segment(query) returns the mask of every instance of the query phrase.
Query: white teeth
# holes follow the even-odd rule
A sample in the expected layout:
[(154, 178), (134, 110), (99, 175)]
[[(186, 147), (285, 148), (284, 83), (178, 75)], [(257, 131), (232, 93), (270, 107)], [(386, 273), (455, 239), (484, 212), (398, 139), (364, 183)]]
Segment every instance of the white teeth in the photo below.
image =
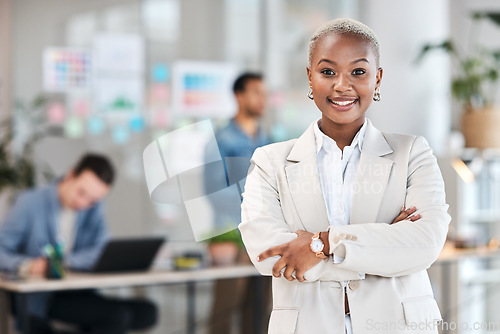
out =
[(330, 101), (335, 104), (341, 106), (345, 106), (353, 103), (357, 100), (347, 101), (332, 101), (334, 100)]

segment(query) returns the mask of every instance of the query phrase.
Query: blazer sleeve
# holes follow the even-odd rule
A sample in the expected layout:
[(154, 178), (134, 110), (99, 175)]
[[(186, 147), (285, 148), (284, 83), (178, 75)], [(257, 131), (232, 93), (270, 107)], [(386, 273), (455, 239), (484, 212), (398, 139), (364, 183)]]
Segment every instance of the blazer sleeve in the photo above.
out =
[(7, 215), (0, 230), (0, 270), (5, 271), (17, 271), (19, 266), (25, 261), (30, 259), (31, 257), (21, 254), (21, 249), (26, 241), (26, 231), (29, 231), (30, 227), (30, 210), (31, 206), (27, 196), (23, 195), (19, 195), (12, 208)]
[[(108, 238), (107, 226), (104, 217), (103, 203), (98, 203), (88, 214), (90, 216), (83, 218), (88, 220), (87, 224), (88, 228), (84, 229), (86, 234), (85, 239), (90, 241), (83, 247), (71, 253), (65, 260), (65, 265), (74, 270), (89, 270), (94, 266), (107, 242)], [(83, 236), (76, 235), (77, 239)]]
[[(264, 148), (259, 148), (254, 152), (246, 181), (242, 204), (240, 230), (244, 244), (252, 262), (262, 275), (271, 276), (273, 266), (279, 260), (278, 256), (257, 262), (256, 258), (260, 253), (269, 248), (289, 242), (296, 238), (297, 234), (292, 231), (283, 216), (276, 176), (273, 166)], [(357, 272), (347, 269), (329, 266), (330, 259), (324, 259), (304, 274), (305, 279), (310, 282), (318, 279), (340, 281), (360, 278)]]
[(330, 252), (344, 258), (343, 262), (333, 265), (338, 267), (374, 275), (389, 277), (408, 275), (429, 268), (438, 257), (444, 245), (446, 238), (451, 218), (447, 212), (448, 206), (445, 200), (444, 183), (437, 162), (426, 140), (422, 137), (416, 137), (409, 154), (405, 207), (415, 206), (421, 218), (415, 222), (407, 221), (402, 221), (395, 224), (375, 223), (358, 224), (342, 226), (331, 226), (329, 230)]

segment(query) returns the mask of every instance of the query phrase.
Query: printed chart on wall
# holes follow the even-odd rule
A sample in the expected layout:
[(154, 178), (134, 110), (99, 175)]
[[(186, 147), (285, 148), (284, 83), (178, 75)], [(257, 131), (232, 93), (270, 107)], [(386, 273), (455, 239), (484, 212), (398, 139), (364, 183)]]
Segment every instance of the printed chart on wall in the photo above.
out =
[(91, 68), (91, 54), (89, 51), (76, 49), (51, 47), (45, 49), (43, 53), (44, 75), (44, 89), (48, 92), (65, 92), (73, 90), (84, 90), (90, 88)]
[(140, 114), (142, 109), (144, 97), (143, 77), (144, 65), (144, 48), (142, 39), (138, 35), (102, 34), (97, 37), (94, 42), (94, 75), (95, 79), (94, 92), (95, 99), (98, 111), (106, 116), (124, 116), (128, 118), (132, 115)]
[(219, 117), (226, 118), (234, 115), (236, 106), (232, 92), (232, 85), (236, 75), (236, 70), (234, 66), (228, 63), (214, 62), (188, 61), (181, 61), (174, 64), (172, 71), (172, 112), (176, 115), (180, 116), (199, 117)]

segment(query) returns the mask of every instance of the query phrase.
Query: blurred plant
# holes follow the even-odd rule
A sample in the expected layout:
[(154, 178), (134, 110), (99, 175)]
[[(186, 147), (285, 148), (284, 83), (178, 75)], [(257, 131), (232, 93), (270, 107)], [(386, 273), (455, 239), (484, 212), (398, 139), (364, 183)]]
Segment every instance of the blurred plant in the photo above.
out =
[(228, 232), (220, 234), (217, 234), (213, 237), (206, 239), (206, 242), (209, 244), (231, 242), (235, 244), (239, 247), (243, 247), (243, 244), (239, 230), (236, 228), (234, 229), (233, 229)]
[[(500, 50), (491, 50), (475, 46), (475, 50), (474, 54), (470, 56), (466, 56), (463, 50), (459, 51), (455, 43), (449, 39), (442, 42), (434, 44), (430, 43), (424, 45), (421, 50), (416, 60), (417, 64), (431, 52), (437, 50), (441, 50), (451, 55), (452, 60), (459, 69), (458, 74), (452, 79), (451, 90), (452, 94), (459, 102), (463, 104), (466, 110), (475, 109), (492, 105), (498, 88), (500, 61)], [(473, 13), (473, 29), (482, 18), (487, 18), (496, 24), (500, 26), (500, 13)], [(471, 31), (471, 40), (477, 40), (475, 34)]]
[[(6, 188), (19, 189), (23, 189), (35, 186), (35, 170), (33, 152), (33, 145), (39, 140), (46, 135), (45, 122), (45, 107), (48, 99), (41, 94), (28, 104), (19, 100), (16, 104), (16, 116), (7, 118), (0, 121), (0, 192)], [(25, 138), (20, 138), (20, 128), (25, 128), (26, 135)], [(44, 172), (45, 177), (50, 177), (51, 172)], [(23, 146), (19, 151), (15, 149), (16, 145)]]

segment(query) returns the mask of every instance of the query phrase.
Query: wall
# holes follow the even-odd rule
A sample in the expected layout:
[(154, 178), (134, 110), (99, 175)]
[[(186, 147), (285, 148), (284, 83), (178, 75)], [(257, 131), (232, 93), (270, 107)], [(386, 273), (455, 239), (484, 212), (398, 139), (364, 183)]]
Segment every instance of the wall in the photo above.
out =
[(449, 35), (449, 0), (404, 1), (392, 0), (361, 0), (359, 7), (361, 20), (373, 29), (379, 39), (381, 46), (381, 65), (384, 70), (381, 88), (381, 101), (372, 105), (369, 116), (377, 127), (386, 131), (412, 134), (425, 136), (436, 153), (443, 152), (451, 126), (449, 86), (450, 82), (449, 62), (445, 56), (430, 57), (419, 65), (413, 64), (423, 44), (430, 41), (441, 41)]
[[(2, 52), (0, 55), (0, 120), (1, 120), (10, 115), (9, 101), (10, 99), (10, 63), (10, 46), (11, 38), (10, 27), (11, 21), (10, 23), (11, 0), (0, 0), (0, 49)], [(5, 193), (1, 193), (0, 196), (0, 226), (8, 204), (8, 200)], [(8, 312), (7, 299), (4, 293), (0, 298), (0, 312)], [(10, 323), (0, 323), (0, 331), (7, 332)]]
[(0, 57), (0, 120), (10, 115), (10, 103), (9, 103), (11, 96), (11, 74), (10, 70), (11, 52), (11, 22), (10, 18), (11, 12), (11, 0), (0, 0), (0, 50), (2, 50)]

